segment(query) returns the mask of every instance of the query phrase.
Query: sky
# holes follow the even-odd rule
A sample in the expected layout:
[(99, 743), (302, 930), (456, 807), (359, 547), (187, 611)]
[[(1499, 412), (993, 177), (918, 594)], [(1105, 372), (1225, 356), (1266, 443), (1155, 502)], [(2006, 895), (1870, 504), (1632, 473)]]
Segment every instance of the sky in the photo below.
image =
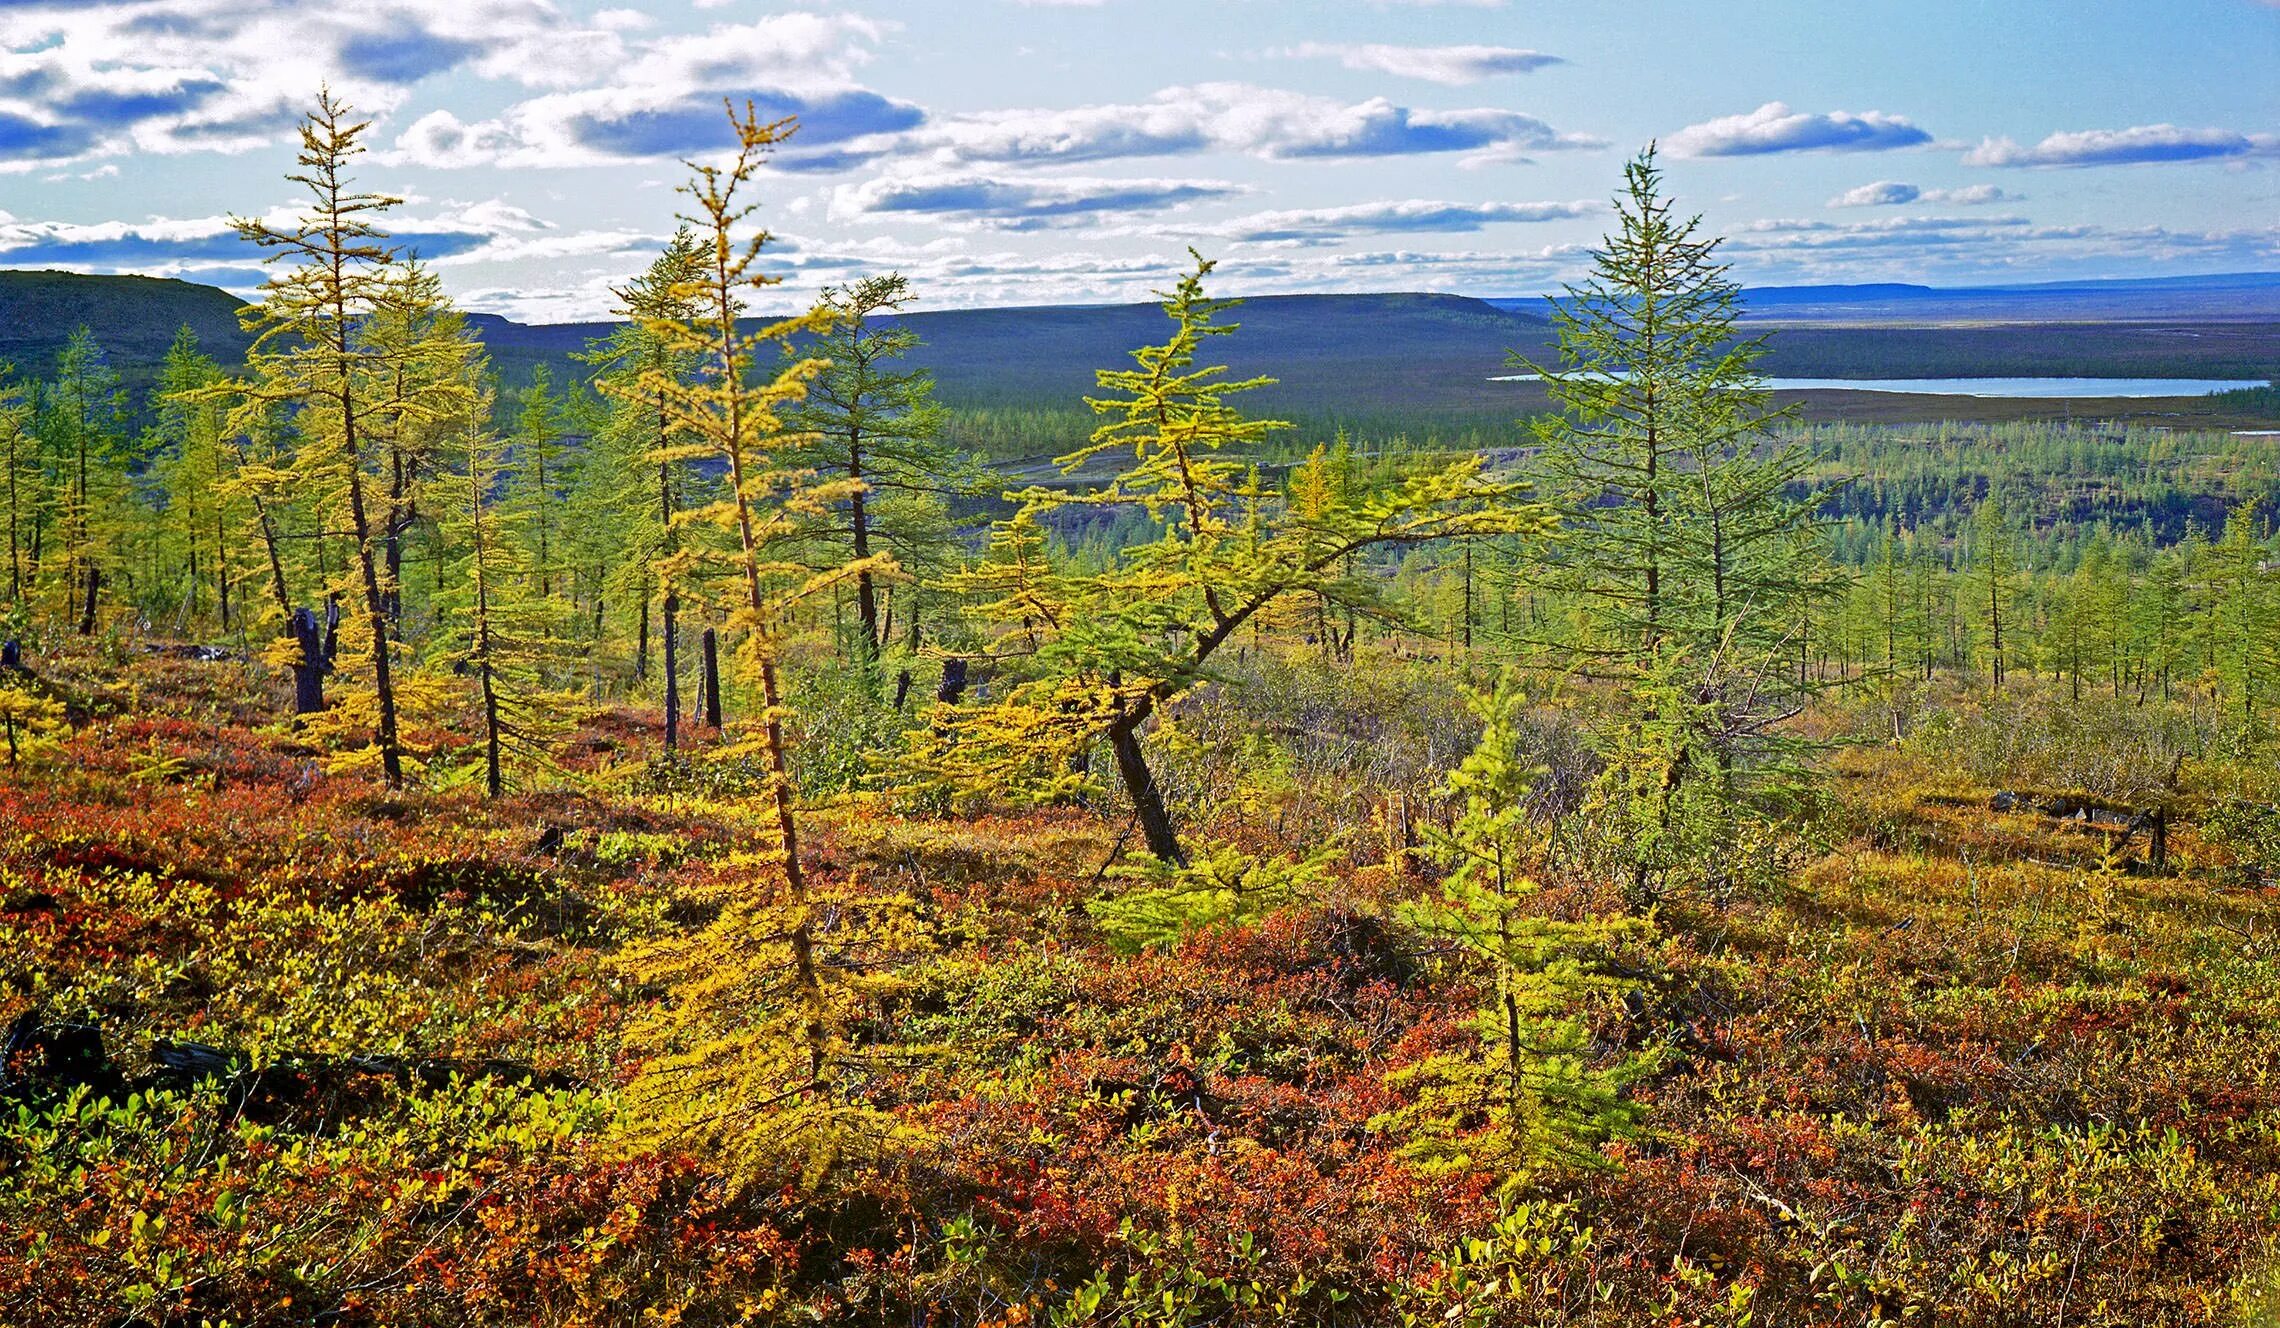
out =
[(130, 0), (0, 0), (0, 267), (164, 274), (249, 291), (263, 274), (229, 217), (291, 215), (294, 124), (325, 85), (371, 120), (359, 182), (404, 199), (385, 224), (469, 308), (537, 322), (600, 318), (673, 230), (688, 159), (715, 160), (728, 136), (724, 97), (802, 124), (754, 186), (784, 305), (863, 274), (904, 272), (925, 308), (1126, 301), (1170, 285), (1191, 246), (1216, 260), (1225, 293), (1429, 290), (1492, 297), (1546, 292), (1579, 275), (1604, 230), (1626, 158), (1655, 142), (1671, 193), (1721, 235), (1736, 276), (1753, 285), (1900, 281), (1952, 285), (2280, 270), (2280, 0), (1628, 0), (888, 0), (797, 6), (746, 0)]

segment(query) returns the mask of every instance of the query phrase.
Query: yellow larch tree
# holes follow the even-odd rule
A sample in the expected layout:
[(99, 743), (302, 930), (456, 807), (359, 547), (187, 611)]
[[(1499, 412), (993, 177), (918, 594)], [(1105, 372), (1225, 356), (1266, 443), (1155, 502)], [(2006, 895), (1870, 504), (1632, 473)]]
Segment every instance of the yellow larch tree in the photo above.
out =
[(677, 275), (668, 296), (639, 311), (642, 328), (663, 352), (630, 384), (604, 388), (660, 407), (665, 420), (660, 462), (708, 459), (726, 472), (720, 499), (674, 515), (682, 525), (712, 526), (726, 539), (686, 539), (660, 569), (669, 591), (698, 582), (708, 570), (731, 585), (728, 622), (744, 677), (758, 688), (761, 708), (748, 733), (720, 755), (758, 760), (764, 789), (757, 817), (761, 847), (729, 864), (718, 918), (698, 933), (649, 946), (635, 961), (647, 979), (664, 981), (672, 995), (630, 1031), (634, 1046), (650, 1058), (628, 1091), (628, 1125), (636, 1142), (710, 1146), (742, 1183), (779, 1180), (792, 1171), (814, 1180), (842, 1157), (883, 1147), (895, 1129), (863, 1096), (866, 1073), (898, 1049), (858, 1045), (853, 1028), (883, 993), (896, 987), (895, 960), (920, 944), (905, 900), (873, 897), (813, 879), (801, 856), (798, 795), (788, 759), (780, 658), (794, 607), (859, 575), (890, 576), (895, 565), (882, 555), (815, 570), (795, 559), (799, 534), (856, 491), (853, 482), (818, 483), (782, 460), (808, 440), (786, 430), (782, 416), (826, 363), (793, 357), (771, 380), (755, 380), (761, 353), (827, 326), (823, 310), (747, 327), (747, 298), (781, 282), (758, 265), (769, 234), (745, 227), (754, 209), (746, 190), (771, 149), (793, 131), (792, 121), (762, 122), (750, 106), (728, 113), (738, 147), (726, 165), (691, 164), (689, 224), (702, 257)]

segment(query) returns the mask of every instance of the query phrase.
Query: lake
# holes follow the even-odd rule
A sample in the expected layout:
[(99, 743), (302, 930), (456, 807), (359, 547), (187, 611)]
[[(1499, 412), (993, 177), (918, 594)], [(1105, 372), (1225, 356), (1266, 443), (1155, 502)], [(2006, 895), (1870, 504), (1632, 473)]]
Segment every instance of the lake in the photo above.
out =
[[(2003, 398), (2143, 398), (2203, 396), (2218, 392), (2263, 386), (2265, 380), (2055, 377), (1984, 377), (1891, 379), (1782, 378), (1766, 379), (1766, 385), (1776, 391), (1841, 390), (1845, 391)], [(1537, 375), (1500, 375), (1492, 381), (1531, 381)]]

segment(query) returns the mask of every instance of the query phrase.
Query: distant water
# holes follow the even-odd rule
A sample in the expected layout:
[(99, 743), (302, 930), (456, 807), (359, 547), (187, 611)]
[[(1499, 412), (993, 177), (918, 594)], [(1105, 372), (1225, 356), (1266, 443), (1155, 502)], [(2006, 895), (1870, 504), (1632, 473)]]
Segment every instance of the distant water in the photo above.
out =
[[(2133, 398), (2188, 397), (2262, 386), (2265, 380), (2055, 377), (1981, 377), (1888, 379), (1776, 378), (1766, 380), (1766, 386), (1778, 391), (1830, 390), (1928, 395), (2004, 398)], [(1532, 381), (1537, 375), (1504, 375), (1494, 381)]]

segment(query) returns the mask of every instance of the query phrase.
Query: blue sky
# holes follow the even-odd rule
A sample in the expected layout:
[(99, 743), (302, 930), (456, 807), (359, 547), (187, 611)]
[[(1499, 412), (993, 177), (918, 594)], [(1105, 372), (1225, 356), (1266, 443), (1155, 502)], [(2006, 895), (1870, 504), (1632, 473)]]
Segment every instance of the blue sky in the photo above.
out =
[(0, 1), (0, 266), (173, 274), (245, 290), (259, 275), (225, 218), (288, 208), (293, 120), (326, 81), (375, 120), (361, 178), (407, 200), (392, 224), (469, 307), (538, 321), (596, 317), (672, 228), (681, 159), (719, 149), (724, 95), (803, 117), (803, 133), (760, 182), (788, 298), (868, 271), (904, 270), (930, 307), (1133, 299), (1164, 284), (1190, 244), (1219, 259), (1228, 291), (1439, 290), (1482, 295), (1532, 294), (1576, 273), (1599, 233), (1626, 154), (1659, 140), (1673, 191), (1724, 234), (1738, 275), (1756, 284), (1903, 280), (1947, 284), (2280, 269), (2280, 1), (1849, 0), (1637, 1), (1619, 7), (1554, 0), (885, 0), (853, 5), (553, 0), (137, 0), (133, 3)]

